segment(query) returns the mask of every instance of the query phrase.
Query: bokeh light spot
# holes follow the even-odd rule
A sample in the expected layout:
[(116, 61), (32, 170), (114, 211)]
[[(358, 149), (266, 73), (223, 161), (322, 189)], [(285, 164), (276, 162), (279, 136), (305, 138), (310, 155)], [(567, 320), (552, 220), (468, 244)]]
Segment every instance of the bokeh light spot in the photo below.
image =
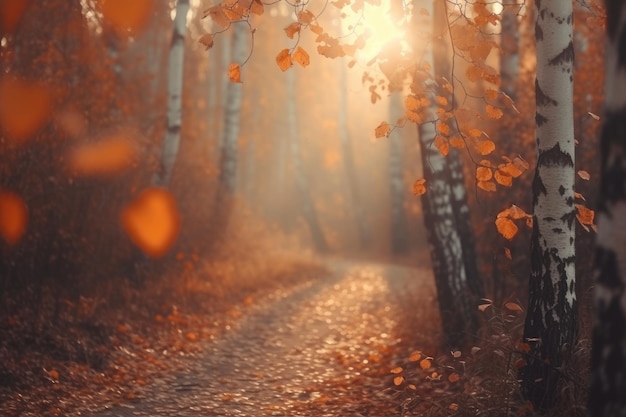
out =
[(132, 139), (123, 134), (119, 134), (102, 139), (97, 142), (86, 143), (82, 144), (71, 151), (68, 158), (68, 168), (72, 173), (80, 175), (109, 175), (122, 172), (131, 167), (136, 160), (136, 156), (137, 150)]
[(14, 193), (9, 191), (0, 191), (0, 233), (6, 242), (12, 245), (17, 243), (25, 233), (28, 221), (28, 212), (27, 207), (21, 197)]
[(52, 101), (52, 96), (48, 88), (38, 83), (30, 82), (20, 79), (12, 77), (5, 77), (0, 80), (0, 126), (7, 134), (11, 138), (16, 141), (23, 141), (28, 139), (35, 135), (49, 117), (51, 111)]
[(149, 19), (150, 14), (153, 9), (154, 4), (154, 0), (102, 0), (102, 13), (107, 22), (113, 26), (121, 36), (126, 36), (137, 33), (144, 29)]

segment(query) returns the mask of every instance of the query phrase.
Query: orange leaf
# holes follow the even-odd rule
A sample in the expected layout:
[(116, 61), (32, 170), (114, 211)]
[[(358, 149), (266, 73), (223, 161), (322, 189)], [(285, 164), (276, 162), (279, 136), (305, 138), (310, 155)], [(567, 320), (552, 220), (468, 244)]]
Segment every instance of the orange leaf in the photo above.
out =
[(465, 146), (465, 142), (462, 138), (457, 136), (454, 136), (449, 139), (449, 143), (452, 147), (459, 148), (464, 148)]
[(416, 112), (420, 110), (422, 108), (421, 103), (421, 102), (417, 97), (413, 95), (410, 95), (405, 98), (404, 104), (405, 102), (405, 107), (407, 110)]
[(476, 179), (479, 181), (489, 181), (492, 177), (492, 171), (490, 168), (484, 167), (478, 167), (476, 170)]
[(513, 239), (513, 238), (518, 232), (518, 228), (513, 221), (508, 218), (502, 217), (496, 219), (495, 223), (498, 231), (503, 237), (509, 240)]
[(197, 333), (193, 332), (188, 332), (185, 334), (185, 338), (190, 341), (193, 342), (194, 342), (198, 340), (198, 337)]
[(426, 358), (420, 361), (420, 368), (424, 370), (428, 370), (432, 365), (431, 360), (427, 358)]
[(479, 129), (475, 128), (472, 128), (467, 131), (468, 135), (473, 138), (477, 138), (481, 137), (482, 133), (483, 132)]
[(199, 40), (199, 44), (200, 43), (205, 46), (205, 50), (208, 50), (212, 48), (214, 44), (214, 38), (212, 34), (206, 33), (208, 34), (203, 35)]
[(290, 39), (293, 39), (295, 34), (300, 32), (301, 26), (301, 24), (297, 22), (292, 22), (291, 24), (284, 28), (284, 30), (287, 35)]
[(512, 177), (509, 175), (503, 172), (503, 171), (499, 169), (495, 171), (494, 176), (495, 179), (498, 184), (508, 187), (512, 187)]
[(388, 136), (391, 131), (391, 127), (388, 123), (383, 121), (379, 125), (375, 130), (375, 137), (378, 138), (384, 137)]
[(263, 14), (264, 12), (264, 5), (261, 0), (253, 0), (250, 6), (250, 11), (251, 13), (259, 16)]
[(438, 104), (445, 107), (446, 106), (448, 105), (448, 101), (446, 97), (442, 96), (436, 96), (435, 99)]
[(393, 380), (395, 386), (397, 386), (401, 385), (404, 381), (404, 377), (400, 376), (395, 376)]
[(289, 51), (289, 49), (282, 49), (276, 57), (276, 61), (279, 67), (282, 71), (286, 71), (288, 69), (293, 65), (291, 57)]
[(487, 139), (478, 143), (476, 146), (477, 151), (482, 155), (487, 155), (491, 153), (495, 150), (495, 143), (492, 141)]
[(583, 179), (584, 180), (590, 180), (590, 175), (587, 171), (583, 170), (579, 170), (577, 173), (579, 177)]
[(38, 83), (28, 82), (24, 80), (8, 76), (0, 79), (0, 127), (14, 140), (19, 141), (23, 141), (30, 138), (36, 134), (38, 130), (42, 127), (50, 115), (52, 107), (52, 96), (48, 88)]
[(434, 140), (434, 145), (439, 151), (443, 156), (447, 156), (449, 152), (449, 147), (448, 142), (443, 136), (437, 135)]
[(228, 70), (228, 76), (230, 81), (234, 83), (242, 83), (241, 78), (241, 72), (240, 65), (234, 63), (229, 65)]
[(421, 353), (419, 352), (414, 352), (410, 355), (409, 360), (409, 362), (415, 362), (421, 359)]
[(589, 225), (593, 225), (595, 214), (595, 212), (581, 204), (575, 204), (577, 211), (577, 218), (583, 226)]
[(487, 104), (485, 109), (488, 117), (495, 120), (500, 119), (503, 115), (503, 113), (501, 109), (488, 104)]
[(310, 24), (314, 19), (315, 21), (315, 17), (311, 11), (307, 10), (303, 10), (298, 13), (298, 21), (303, 24), (306, 25)]
[(168, 191), (160, 188), (147, 188), (139, 196), (124, 209), (120, 217), (122, 225), (133, 242), (148, 255), (155, 258), (163, 256), (173, 244), (178, 235), (180, 227), (180, 216), (174, 199)]
[(210, 16), (213, 21), (219, 25), (225, 28), (230, 25), (230, 20), (225, 12), (223, 7), (219, 5), (211, 7), (203, 12), (203, 17)]
[(437, 123), (437, 130), (440, 134), (444, 136), (448, 136), (450, 133), (450, 128), (448, 124), (440, 121), (440, 122)]
[(71, 172), (75, 174), (88, 176), (93, 175), (101, 175), (105, 176), (122, 172), (130, 168), (136, 159), (137, 150), (133, 143), (132, 139), (124, 135), (118, 133), (105, 138), (97, 142), (84, 143), (77, 147), (68, 154), (67, 163), (67, 167)]
[(53, 379), (58, 380), (60, 375), (58, 371), (54, 369), (51, 370), (47, 372), (49, 376)]
[(25, 233), (28, 221), (28, 211), (26, 205), (20, 196), (10, 191), (0, 191), (0, 234), (8, 244), (13, 245), (17, 243)]
[(427, 190), (426, 189), (425, 182), (426, 184), (426, 179), (423, 178), (421, 179), (416, 180), (413, 186), (413, 191), (414, 195), (421, 195), (425, 194)]
[(504, 305), (508, 310), (516, 312), (521, 312), (523, 311), (522, 307), (518, 304), (514, 302), (508, 302)]
[(392, 369), (391, 369), (390, 373), (395, 374), (399, 374), (403, 372), (403, 368), (401, 367), (396, 367)]
[(292, 55), (292, 60), (297, 63), (304, 67), (308, 66), (310, 62), (309, 54), (301, 47), (299, 45), (296, 50)]
[(485, 98), (488, 100), (495, 100), (498, 98), (499, 94), (500, 93), (496, 90), (492, 89), (487, 89), (485, 92)]
[(448, 379), (451, 383), (455, 383), (459, 381), (460, 379), (460, 375), (457, 373), (453, 373), (449, 375)]
[(487, 182), (483, 181), (479, 181), (477, 185), (478, 185), (478, 187), (488, 192), (495, 192), (496, 190), (496, 186), (494, 182), (490, 181)]

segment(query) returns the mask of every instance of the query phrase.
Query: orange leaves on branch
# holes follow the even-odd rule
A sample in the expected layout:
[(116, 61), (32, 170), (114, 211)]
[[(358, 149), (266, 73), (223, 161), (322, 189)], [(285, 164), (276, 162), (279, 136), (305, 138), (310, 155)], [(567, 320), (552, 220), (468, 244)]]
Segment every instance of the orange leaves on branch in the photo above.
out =
[(154, 10), (154, 0), (135, 0), (131, 1), (123, 0), (103, 0), (101, 11), (106, 22), (113, 26), (120, 35), (127, 36), (131, 34), (136, 33), (144, 29), (149, 20), (151, 12)]
[(489, 118), (494, 120), (498, 120), (499, 119), (503, 116), (503, 113), (501, 109), (497, 107), (487, 104), (485, 108), (486, 113)]
[(501, 217), (496, 219), (495, 223), (498, 231), (503, 237), (509, 240), (513, 239), (519, 230), (515, 223), (510, 219), (505, 217)]
[(287, 36), (291, 39), (293, 39), (295, 35), (296, 34), (300, 32), (302, 25), (298, 22), (292, 22), (291, 24), (284, 28), (284, 30)]
[(242, 83), (241, 78), (241, 69), (239, 64), (233, 63), (229, 65), (228, 70), (228, 77), (231, 82), (236, 83)]
[(427, 370), (431, 368), (432, 364), (431, 360), (429, 358), (425, 358), (421, 360), (419, 364), (421, 369), (423, 370)]
[(289, 49), (284, 49), (280, 51), (276, 57), (276, 61), (279, 67), (283, 72), (290, 68), (293, 64), (291, 56), (289, 52)]
[(422, 178), (415, 181), (413, 185), (413, 192), (416, 196), (425, 194), (427, 190), (426, 187), (426, 179)]
[(20, 196), (10, 191), (4, 191), (0, 190), (0, 234), (9, 245), (13, 245), (17, 243), (25, 233), (28, 221), (28, 211), (26, 205)]
[(207, 9), (203, 11), (203, 18), (210, 17), (214, 22), (220, 26), (225, 28), (230, 25), (231, 20), (226, 13), (224, 8), (220, 5), (216, 5)]
[(294, 53), (292, 55), (292, 60), (297, 63), (304, 67), (308, 66), (310, 64), (310, 60), (309, 55), (302, 47), (298, 46)]
[(395, 386), (397, 386), (401, 385), (404, 381), (404, 377), (402, 376), (395, 376), (393, 380)]
[(485, 191), (490, 192), (495, 192), (496, 190), (496, 184), (491, 181), (486, 181), (488, 182), (483, 181), (479, 181), (477, 184), (478, 187)]
[(496, 147), (494, 142), (490, 140), (484, 140), (477, 143), (476, 146), (477, 151), (482, 155), (488, 155), (494, 151)]
[(8, 76), (0, 79), (0, 126), (10, 138), (16, 141), (24, 141), (34, 136), (47, 120), (50, 115), (52, 107), (52, 95), (48, 88), (38, 83), (25, 81), (25, 80)]
[(382, 121), (375, 129), (375, 136), (376, 138), (387, 137), (391, 131), (392, 127), (389, 123)]
[(315, 20), (315, 15), (309, 10), (304, 10), (300, 11), (297, 16), (299, 22), (305, 25), (307, 25), (311, 23)]
[(480, 166), (476, 168), (476, 179), (479, 181), (490, 181), (493, 175), (491, 168)]
[(395, 374), (399, 374), (403, 372), (403, 368), (401, 367), (396, 367), (392, 369), (391, 368), (390, 373)]
[(177, 239), (180, 227), (180, 215), (174, 197), (166, 190), (159, 188), (147, 188), (139, 196), (124, 209), (120, 216), (121, 224), (135, 245), (149, 256), (156, 258), (163, 256)]
[(434, 140), (433, 144), (439, 151), (443, 156), (447, 156), (449, 152), (449, 146), (448, 142), (443, 136), (439, 135), (437, 135)]
[(68, 170), (75, 174), (88, 176), (93, 175), (109, 175), (119, 173), (124, 171), (132, 166), (136, 159), (137, 150), (133, 143), (133, 139), (124, 134), (120, 133), (104, 138), (97, 142), (84, 143), (75, 148), (68, 154), (67, 163)]

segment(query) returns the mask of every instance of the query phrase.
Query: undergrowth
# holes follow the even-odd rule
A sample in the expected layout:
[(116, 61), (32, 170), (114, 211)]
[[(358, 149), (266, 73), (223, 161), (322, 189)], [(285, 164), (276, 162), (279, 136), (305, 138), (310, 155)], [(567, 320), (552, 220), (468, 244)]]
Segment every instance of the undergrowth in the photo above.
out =
[[(500, 307), (485, 299), (480, 308), (484, 318), (483, 325), (473, 346), (469, 349), (446, 352), (436, 357), (429, 356), (420, 351), (414, 351), (403, 364), (391, 370), (392, 378), (390, 385), (401, 416), (456, 416), (460, 417), (479, 416), (499, 417), (516, 416), (532, 417), (542, 415), (535, 411), (530, 403), (523, 400), (519, 390), (518, 372), (523, 364), (527, 350), (522, 342), (524, 311), (517, 302), (507, 301)], [(590, 346), (588, 339), (580, 339), (561, 369), (557, 403), (553, 409), (543, 415), (548, 417), (567, 416), (585, 416)]]

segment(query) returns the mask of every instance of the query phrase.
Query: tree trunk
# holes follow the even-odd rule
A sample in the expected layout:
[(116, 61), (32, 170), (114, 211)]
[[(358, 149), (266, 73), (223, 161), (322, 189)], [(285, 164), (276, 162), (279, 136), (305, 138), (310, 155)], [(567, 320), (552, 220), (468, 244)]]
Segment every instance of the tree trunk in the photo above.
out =
[(297, 190), (300, 198), (300, 202), (305, 220), (309, 227), (314, 245), (317, 251), (325, 252), (329, 249), (320, 224), (314, 204), (309, 191), (309, 183), (302, 164), (299, 142), (299, 136), (297, 114), (296, 80), (295, 73), (295, 67), (286, 71), (288, 100), (287, 107), (287, 122), (289, 135), (290, 150)]
[(503, 8), (501, 16), (501, 31), (500, 54), (500, 67), (501, 83), (500, 87), (503, 92), (513, 99), (515, 99), (517, 81), (519, 73), (519, 33), (517, 16), (520, 6), (516, 0), (503, 0), (502, 4)]
[(607, 0), (607, 41), (605, 92), (605, 111), (604, 124), (601, 135), (601, 151), (602, 169), (597, 216), (598, 229), (595, 265), (597, 281), (595, 289), (595, 299), (596, 315), (593, 331), (591, 360), (592, 374), (589, 398), (589, 412), (592, 417), (626, 416), (626, 331), (626, 307), (623, 300), (626, 283), (626, 165), (624, 157), (626, 153), (626, 89), (626, 61), (623, 54), (626, 45), (624, 16), (626, 12), (626, 3), (622, 1)]
[(183, 72), (186, 26), (186, 19), (189, 8), (189, 0), (178, 0), (176, 8), (176, 16), (174, 22), (174, 26), (169, 55), (168, 97), (167, 120), (167, 126), (165, 136), (162, 145), (160, 167), (153, 177), (152, 181), (153, 185), (166, 187), (169, 185), (178, 153), (180, 138), (180, 130), (182, 118), (182, 100)]
[(539, 410), (547, 410), (554, 404), (559, 371), (568, 350), (575, 341), (577, 326), (575, 283), (575, 236), (574, 177), (573, 90), (573, 66), (574, 56), (572, 38), (573, 15), (571, 2), (537, 1), (536, 41), (537, 47), (536, 108), (537, 142), (537, 163), (532, 187), (533, 197), (533, 229), (531, 239), (531, 270), (529, 286), (529, 302), (524, 331), (524, 340), (530, 347), (527, 362), (520, 370), (522, 395)]
[[(405, 199), (405, 187), (403, 175), (403, 149), (402, 138), (397, 128), (389, 136), (389, 169), (391, 204), (391, 250), (393, 254), (399, 254), (407, 252), (408, 248), (407, 219), (404, 205)], [(390, 96), (389, 108), (391, 120), (396, 120), (403, 112), (403, 106), (401, 92), (392, 92)]]
[(338, 131), (339, 131), (342, 153), (345, 170), (351, 201), (351, 205), (354, 213), (360, 244), (362, 248), (368, 245), (370, 237), (369, 229), (365, 219), (365, 214), (358, 183), (351, 137), (348, 125), (347, 77), (345, 63), (340, 60), (340, 84), (339, 123)]
[[(450, 183), (451, 177), (445, 158), (432, 143), (436, 135), (435, 122), (427, 122), (418, 125), (419, 136), (424, 174), (428, 190), (422, 197), (425, 226), (431, 251), (431, 257), (445, 341), (451, 347), (459, 347), (477, 330), (476, 308), (468, 282), (463, 253), (464, 249), (453, 209), (453, 198)], [(433, 20), (428, 16), (434, 16), (434, 7), (433, 0), (417, 0), (417, 10), (425, 9), (428, 13), (421, 13), (415, 21), (419, 31), (428, 30), (431, 37), (433, 32)], [(428, 109), (426, 120), (436, 120), (436, 108), (434, 82), (424, 87), (432, 107)], [(432, 68), (435, 68), (433, 47), (429, 44), (421, 61), (431, 68), (430, 78), (435, 79)]]

